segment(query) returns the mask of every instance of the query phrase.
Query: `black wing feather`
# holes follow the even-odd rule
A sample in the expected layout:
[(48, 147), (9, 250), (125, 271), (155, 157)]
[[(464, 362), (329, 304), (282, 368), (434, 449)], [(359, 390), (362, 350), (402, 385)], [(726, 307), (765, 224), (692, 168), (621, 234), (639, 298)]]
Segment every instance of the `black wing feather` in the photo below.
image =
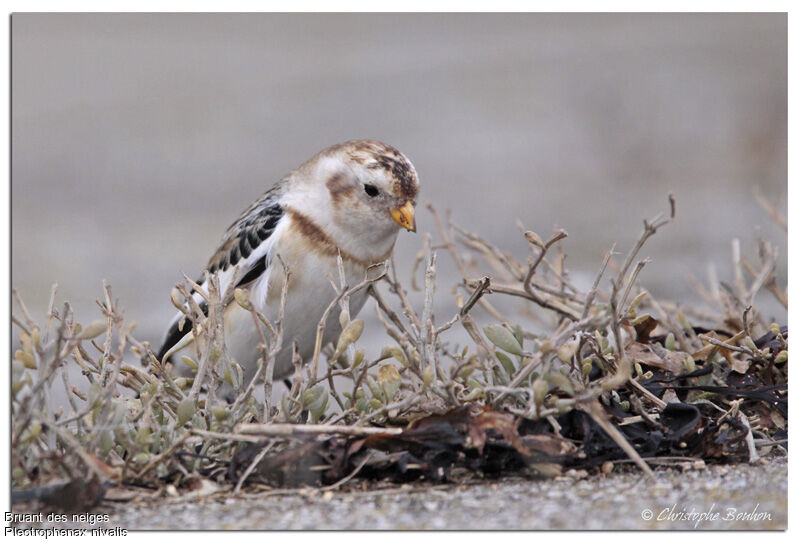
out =
[[(238, 263), (241, 259), (245, 259), (263, 242), (271, 236), (284, 212), (278, 200), (282, 194), (286, 182), (280, 182), (249, 207), (228, 229), (219, 248), (207, 265), (207, 270), (211, 273), (224, 271)], [(187, 334), (191, 332), (192, 322), (182, 316), (171, 325), (158, 354), (158, 359), (164, 362), (163, 356)], [(237, 282), (236, 287), (241, 287), (252, 282), (265, 272), (268, 265), (268, 254), (253, 262), (245, 271), (241, 279)], [(200, 306), (204, 314), (208, 313), (207, 304), (203, 301)], [(202, 286), (205, 279), (205, 274), (196, 282)]]
[(260, 258), (251, 266), (243, 277), (237, 282), (236, 287), (242, 287), (254, 281), (266, 271), (267, 265), (267, 256)]
[[(163, 356), (186, 335), (191, 332), (193, 325), (192, 321), (184, 316), (182, 316), (170, 326), (165, 339), (157, 355), (157, 359), (164, 361)], [(208, 307), (206, 302), (202, 301), (199, 306), (205, 316), (208, 316)]]

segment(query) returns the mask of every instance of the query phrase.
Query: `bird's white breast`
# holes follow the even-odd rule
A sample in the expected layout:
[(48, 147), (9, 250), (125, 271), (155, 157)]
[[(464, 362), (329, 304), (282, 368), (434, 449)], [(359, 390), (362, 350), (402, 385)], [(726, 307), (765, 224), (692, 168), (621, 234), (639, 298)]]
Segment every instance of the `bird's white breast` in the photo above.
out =
[[(310, 362), (313, 353), (318, 325), (325, 311), (337, 295), (330, 280), (339, 286), (339, 277), (335, 258), (307, 250), (298, 250), (298, 246), (278, 247), (265, 274), (250, 287), (250, 300), (254, 307), (271, 321), (276, 323), (280, 318), (280, 299), (284, 284), (284, 270), (280, 260), (287, 265), (289, 276), (286, 301), (283, 317), (283, 333), (282, 348), (276, 359), (273, 378), (278, 379), (289, 375), (293, 371), (291, 356), (293, 342), (297, 343), (298, 351), (304, 362)], [(229, 306), (230, 313), (226, 319), (226, 341), (229, 352), (244, 369), (247, 377), (252, 376), (258, 365), (258, 345), (261, 341), (261, 337), (253, 322), (252, 315), (234, 303)], [(341, 329), (339, 322), (339, 310), (338, 303), (329, 314), (323, 338), (323, 344), (336, 339)], [(365, 277), (366, 267), (354, 262), (344, 263), (347, 286), (351, 287), (363, 281)], [(361, 290), (350, 298), (350, 311), (353, 316), (362, 308), (366, 300), (366, 290)]]

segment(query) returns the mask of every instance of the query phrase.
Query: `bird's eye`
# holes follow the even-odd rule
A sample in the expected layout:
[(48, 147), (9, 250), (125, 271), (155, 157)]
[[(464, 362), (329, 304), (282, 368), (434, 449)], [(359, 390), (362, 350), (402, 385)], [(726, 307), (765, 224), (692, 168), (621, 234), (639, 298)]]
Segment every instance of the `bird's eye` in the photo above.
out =
[(364, 187), (366, 194), (371, 197), (375, 197), (378, 195), (379, 191), (377, 187), (371, 184), (365, 184)]

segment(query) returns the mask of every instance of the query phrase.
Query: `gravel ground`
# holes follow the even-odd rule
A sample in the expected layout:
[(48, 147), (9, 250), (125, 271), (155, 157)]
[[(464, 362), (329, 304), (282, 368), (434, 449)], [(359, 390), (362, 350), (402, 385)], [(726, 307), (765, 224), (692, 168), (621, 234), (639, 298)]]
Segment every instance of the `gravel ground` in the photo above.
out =
[(608, 530), (649, 529), (755, 529), (781, 530), (787, 528), (787, 460), (778, 458), (765, 465), (710, 466), (699, 470), (659, 469), (657, 483), (651, 483), (640, 473), (633, 470), (577, 479), (567, 477), (551, 480), (507, 480), (464, 486), (413, 485), (366, 491), (329, 491), (307, 490), (289, 495), (276, 494), (254, 498), (207, 497), (205, 501), (178, 503), (155, 502), (144, 506), (128, 503), (106, 508), (111, 520), (103, 527), (119, 526), (131, 530), (162, 530), (185, 528), (206, 530), (233, 529), (279, 530), (298, 529), (354, 530), (399, 529), (600, 529)]

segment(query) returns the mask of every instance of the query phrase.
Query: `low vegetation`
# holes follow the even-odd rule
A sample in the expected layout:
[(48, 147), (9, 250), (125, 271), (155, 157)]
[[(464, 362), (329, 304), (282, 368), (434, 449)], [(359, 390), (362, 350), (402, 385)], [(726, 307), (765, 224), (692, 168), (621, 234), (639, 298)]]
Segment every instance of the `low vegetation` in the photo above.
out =
[[(307, 484), (334, 488), (359, 478), (405, 481), (418, 479), (459, 480), (507, 474), (550, 476), (588, 472), (606, 473), (618, 463), (632, 462), (647, 474), (657, 464), (703, 465), (706, 461), (758, 461), (769, 454), (785, 453), (787, 425), (788, 329), (763, 318), (755, 303), (764, 290), (788, 307), (787, 291), (776, 282), (777, 249), (764, 240), (758, 244), (758, 263), (746, 260), (734, 242), (734, 281), (694, 285), (701, 303), (692, 308), (652, 296), (638, 280), (649, 261), (638, 257), (647, 240), (676, 218), (672, 197), (665, 215), (646, 221), (639, 239), (621, 259), (612, 246), (600, 264), (591, 288), (583, 291), (571, 281), (563, 248), (564, 230), (545, 237), (526, 230), (520, 236), (531, 252), (526, 262), (457, 226), (431, 208), (439, 232), (425, 236), (409, 285), (402, 285), (393, 262), (370, 270), (362, 283), (348, 286), (341, 277), (330, 277), (337, 296), (323, 320), (312, 360), (295, 359), (289, 389), (271, 379), (275, 356), (283, 344), (283, 328), (252, 309), (240, 291), (220, 292), (213, 276), (208, 278), (208, 317), (190, 297), (191, 280), (175, 289), (172, 302), (193, 321), (193, 333), (203, 333), (208, 347), (179, 361), (195, 368), (194, 378), (177, 377), (154, 356), (149, 343), (139, 341), (108, 286), (97, 303), (101, 318), (81, 326), (69, 305), (51, 307), (39, 323), (18, 296), (13, 322), (19, 330), (19, 347), (12, 362), (12, 479), (16, 500), (36, 499), (61, 507), (87, 507), (121, 489), (149, 491), (173, 498), (191, 498), (216, 492), (250, 493)], [(221, 299), (247, 308), (264, 335), (258, 374), (247, 382), (240, 366), (227, 355), (221, 321)], [(368, 288), (383, 327), (386, 346), (373, 358), (358, 346), (365, 322), (350, 317), (349, 297)], [(452, 315), (434, 314), (438, 260), (450, 258), (463, 279), (452, 290), (458, 310)], [(321, 345), (323, 324), (342, 327), (336, 345)], [(56, 387), (63, 387), (70, 407), (53, 408), (51, 398)], [(421, 308), (410, 302), (407, 288), (421, 290)], [(225, 401), (222, 387), (235, 389), (235, 401)], [(341, 309), (339, 322), (325, 322), (337, 306)], [(273, 405), (273, 385), (283, 392)], [(451, 336), (469, 338), (456, 345)]]

